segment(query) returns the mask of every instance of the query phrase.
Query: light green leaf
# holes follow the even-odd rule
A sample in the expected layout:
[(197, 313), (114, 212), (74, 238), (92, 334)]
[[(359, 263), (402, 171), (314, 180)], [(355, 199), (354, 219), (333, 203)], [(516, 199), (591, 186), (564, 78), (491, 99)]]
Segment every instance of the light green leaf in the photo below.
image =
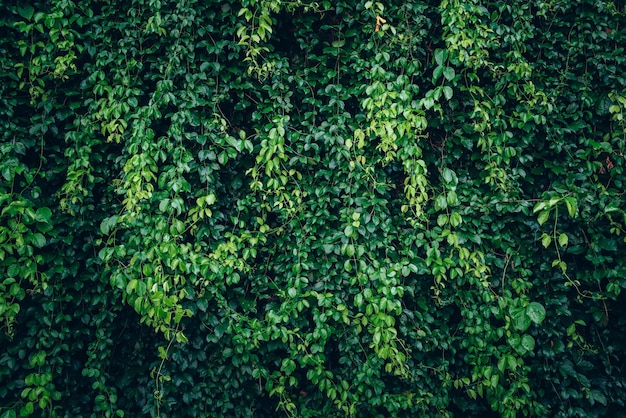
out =
[(548, 219), (549, 218), (550, 210), (544, 210), (540, 212), (537, 218), (539, 225), (543, 225)]
[(435, 202), (435, 210), (439, 211), (447, 208), (447, 200), (445, 194), (441, 194), (436, 197)]
[(449, 81), (451, 81), (453, 80), (455, 76), (455, 72), (454, 68), (450, 67), (445, 67), (444, 71), (443, 69), (443, 73), (444, 77)]
[(564, 199), (569, 216), (573, 218), (576, 217), (577, 211), (577, 201), (575, 198), (571, 197), (566, 197)]
[(533, 211), (533, 213), (535, 213), (542, 210), (546, 208), (546, 203), (544, 202), (539, 202), (534, 206)]
[(446, 167), (446, 168), (443, 169), (442, 176), (445, 182), (449, 185), (454, 185), (454, 186), (458, 184), (458, 180), (456, 174), (450, 169)]
[(450, 224), (454, 227), (456, 227), (462, 223), (462, 216), (457, 212), (455, 212), (450, 215)]
[(457, 205), (459, 202), (457, 194), (454, 190), (451, 190), (447, 192), (446, 200), (449, 206)]
[(437, 64), (437, 65), (442, 66), (445, 62), (447, 59), (449, 54), (448, 50), (444, 49), (437, 49), (435, 52), (435, 60)]

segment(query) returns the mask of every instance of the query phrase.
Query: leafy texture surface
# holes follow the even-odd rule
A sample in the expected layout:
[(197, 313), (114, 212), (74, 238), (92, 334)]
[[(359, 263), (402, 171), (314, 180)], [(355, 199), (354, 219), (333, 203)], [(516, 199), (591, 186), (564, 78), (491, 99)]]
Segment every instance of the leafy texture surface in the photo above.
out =
[(625, 263), (626, 9), (619, 1), (325, 1), (79, 0), (7, 1), (0, 3), (0, 416), (318, 417), (513, 416), (621, 416), (626, 398)]

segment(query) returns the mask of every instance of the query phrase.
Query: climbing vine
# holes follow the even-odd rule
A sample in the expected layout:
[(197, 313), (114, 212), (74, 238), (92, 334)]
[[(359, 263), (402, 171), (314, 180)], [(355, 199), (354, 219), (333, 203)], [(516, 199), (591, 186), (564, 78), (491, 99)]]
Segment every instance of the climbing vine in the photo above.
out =
[(0, 403), (0, 418), (23, 416), (470, 416), (493, 413), (503, 416), (614, 416), (624, 409), (624, 319), (621, 312), (626, 292), (624, 182), (626, 131), (625, 6), (613, 1), (488, 2), (449, 0), (437, 2), (392, 2), (136, 0), (99, 2), (83, 0), (7, 1), (0, 6), (0, 265)]

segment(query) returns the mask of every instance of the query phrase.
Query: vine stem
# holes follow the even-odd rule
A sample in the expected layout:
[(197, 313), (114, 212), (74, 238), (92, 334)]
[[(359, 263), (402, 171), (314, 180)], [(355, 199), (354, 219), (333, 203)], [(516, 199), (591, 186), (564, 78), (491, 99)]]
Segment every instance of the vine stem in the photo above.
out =
[[(171, 337), (165, 350), (155, 376), (155, 392), (154, 392), (156, 411), (156, 417), (160, 418), (160, 403), (161, 395), (159, 385), (161, 378), (161, 372), (168, 357), (167, 353), (168, 353), (175, 339)], [(174, 334), (176, 334), (179, 330), (179, 324), (177, 324)]]
[(576, 290), (579, 296), (585, 298), (593, 298), (590, 296), (582, 292), (576, 282), (570, 278), (566, 271), (566, 266), (562, 268), (563, 262), (562, 257), (559, 248), (559, 244), (557, 236), (558, 211), (558, 205), (555, 208), (555, 218), (553, 226), (553, 240), (555, 248), (557, 254), (557, 258), (563, 275), (567, 280)]

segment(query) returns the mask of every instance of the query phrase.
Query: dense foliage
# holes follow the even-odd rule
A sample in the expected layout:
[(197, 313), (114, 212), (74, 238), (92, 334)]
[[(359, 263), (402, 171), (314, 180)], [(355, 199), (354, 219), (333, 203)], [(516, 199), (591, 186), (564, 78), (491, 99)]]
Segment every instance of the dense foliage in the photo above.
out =
[(626, 7), (620, 1), (488, 1), (468, 0), (360, 2), (149, 0), (5, 0), (0, 7), (0, 356), (0, 417), (154, 416), (169, 417), (246, 416), (432, 416), (619, 416), (626, 403), (626, 290), (625, 144), (626, 140)]

